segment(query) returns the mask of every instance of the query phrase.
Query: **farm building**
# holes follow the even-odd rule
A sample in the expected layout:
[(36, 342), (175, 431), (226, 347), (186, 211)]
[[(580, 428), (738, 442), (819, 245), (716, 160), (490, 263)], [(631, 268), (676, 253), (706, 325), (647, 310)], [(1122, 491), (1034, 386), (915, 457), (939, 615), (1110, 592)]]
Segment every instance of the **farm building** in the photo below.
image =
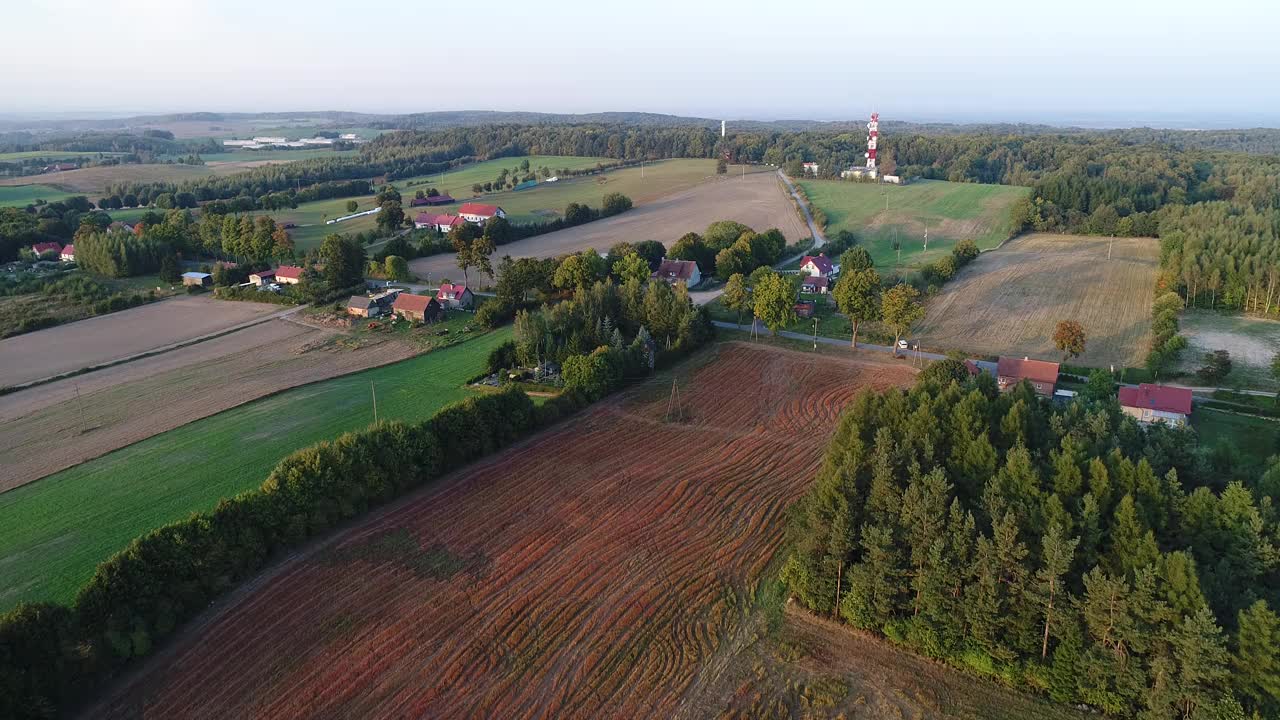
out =
[(107, 228), (108, 231), (117, 232), (126, 232), (130, 233), (134, 232), (134, 227), (126, 223), (118, 221), (114, 221), (109, 224)]
[(371, 296), (352, 296), (347, 305), (347, 313), (352, 316), (368, 318), (377, 317), (391, 312), (393, 303), (399, 295), (399, 291), (391, 291)]
[(1186, 425), (1192, 412), (1192, 390), (1184, 388), (1143, 383), (1137, 387), (1120, 387), (1118, 397), (1122, 412), (1145, 424), (1161, 422), (1176, 426)]
[(809, 301), (805, 301), (803, 302), (798, 302), (793, 305), (793, 310), (798, 317), (805, 318), (812, 318), (816, 308), (816, 303)]
[(276, 282), (283, 284), (297, 284), (301, 282), (303, 272), (303, 268), (296, 266), (287, 266), (284, 265), (277, 267), (274, 274)]
[(435, 322), (443, 317), (443, 309), (434, 297), (424, 296), (405, 293), (400, 293), (395, 299), (392, 305), (392, 311), (398, 316), (410, 320), (421, 322)]
[(39, 257), (51, 253), (59, 256), (63, 249), (59, 243), (53, 242), (34, 243), (31, 247), (32, 252)]
[(415, 218), (415, 228), (420, 229), (433, 229), (446, 233), (454, 227), (459, 226), (467, 222), (457, 215), (445, 214), (436, 214), (423, 212), (418, 214)]
[(434, 206), (451, 204), (456, 201), (449, 194), (440, 194), (436, 196), (428, 196), (421, 198), (415, 198), (410, 202), (411, 207), (424, 206)]
[(273, 271), (268, 270), (252, 273), (248, 277), (248, 281), (253, 284), (258, 285), (264, 285), (275, 281), (276, 273)]
[(695, 261), (679, 260), (672, 260), (664, 257), (656, 271), (651, 274), (651, 279), (661, 280), (673, 285), (679, 282), (683, 282), (688, 287), (696, 286), (701, 280), (701, 273)]
[(69, 244), (62, 248), (60, 255), (60, 260), (67, 262), (74, 262), (75, 258), (74, 248), (74, 244)]
[(822, 276), (807, 276), (801, 275), (800, 292), (805, 293), (810, 293), (827, 294), (829, 287), (829, 278)]
[(820, 168), (819, 164), (815, 162), (805, 162), (803, 165), (803, 170), (805, 174), (816, 176), (818, 175)]
[(998, 386), (1001, 391), (1007, 391), (1024, 380), (1030, 383), (1038, 394), (1045, 397), (1053, 398), (1059, 372), (1059, 363), (1039, 360), (1032, 360), (1027, 357), (1021, 359), (1001, 356), (998, 360), (996, 373)]
[(207, 287), (212, 285), (213, 280), (211, 274), (207, 273), (191, 271), (182, 274), (182, 281), (184, 286), (192, 286)]
[(57, 172), (78, 169), (78, 165), (71, 163), (55, 163), (44, 168), (44, 172)]
[(441, 305), (452, 309), (459, 308), (471, 308), (474, 303), (474, 294), (464, 285), (446, 283), (441, 285), (436, 294), (436, 299)]
[(829, 279), (838, 272), (838, 266), (834, 265), (830, 259), (821, 253), (817, 256), (806, 256), (802, 258), (800, 269), (801, 273), (813, 277), (821, 277)]
[(478, 203), (465, 203), (460, 206), (458, 214), (464, 219), (469, 222), (476, 223), (483, 223), (493, 217), (500, 217), (505, 218), (506, 214), (504, 210), (497, 206)]

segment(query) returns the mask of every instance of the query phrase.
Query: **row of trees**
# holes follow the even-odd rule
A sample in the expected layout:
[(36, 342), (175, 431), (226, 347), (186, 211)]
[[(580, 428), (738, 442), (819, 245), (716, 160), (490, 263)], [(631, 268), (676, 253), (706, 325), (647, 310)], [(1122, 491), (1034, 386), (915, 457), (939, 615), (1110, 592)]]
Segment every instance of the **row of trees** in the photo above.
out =
[(749, 274), (761, 266), (771, 266), (779, 261), (786, 246), (786, 239), (778, 229), (773, 228), (757, 234), (752, 228), (736, 221), (722, 220), (713, 223), (701, 234), (690, 232), (682, 236), (671, 246), (668, 257), (674, 259), (696, 261), (703, 276), (716, 276), (726, 281), (732, 274)]
[(79, 267), (107, 277), (126, 277), (150, 273), (158, 270), (162, 260), (173, 252), (169, 245), (153, 237), (139, 236), (127, 231), (109, 231), (80, 233), (76, 240), (76, 262)]
[(1001, 395), (988, 375), (969, 380), (960, 362), (946, 360), (929, 367), (913, 390), (861, 395), (844, 415), (814, 488), (797, 509), (790, 532), (793, 548), (782, 575), (794, 596), (812, 610), (881, 634), (925, 654), (1044, 693), (1061, 702), (1086, 703), (1110, 714), (1151, 718), (1244, 718), (1246, 709), (1270, 717), (1280, 710), (1280, 590), (1280, 524), (1273, 502), (1280, 497), (1280, 461), (1260, 477), (1245, 478), (1198, 446), (1193, 431), (1156, 426), (1145, 430), (1120, 413), (1109, 388), (1061, 408), (1039, 399), (1027, 385)]

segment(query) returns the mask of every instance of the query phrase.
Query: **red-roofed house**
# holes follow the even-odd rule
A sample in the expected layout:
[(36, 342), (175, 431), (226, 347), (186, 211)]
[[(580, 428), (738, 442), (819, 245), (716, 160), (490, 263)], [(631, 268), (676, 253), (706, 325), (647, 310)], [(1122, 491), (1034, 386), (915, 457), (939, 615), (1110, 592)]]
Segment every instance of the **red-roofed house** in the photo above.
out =
[(399, 293), (392, 304), (392, 311), (397, 315), (403, 318), (420, 322), (434, 322), (442, 317), (443, 311), (439, 302), (433, 297), (403, 293)]
[(1123, 412), (1143, 423), (1163, 422), (1177, 426), (1185, 425), (1192, 411), (1192, 393), (1191, 389), (1143, 383), (1137, 387), (1122, 387), (1119, 391), (1119, 401)]
[(465, 203), (459, 207), (458, 214), (464, 219), (469, 222), (476, 223), (483, 223), (493, 217), (500, 217), (505, 218), (506, 212), (497, 206), (478, 203)]
[(656, 271), (651, 274), (651, 279), (661, 280), (673, 285), (679, 282), (683, 282), (688, 287), (696, 286), (701, 280), (700, 269), (695, 261), (668, 259), (664, 257)]
[(801, 259), (800, 273), (815, 277), (823, 277), (828, 279), (839, 270), (824, 253), (817, 256), (806, 256)]
[(474, 303), (474, 294), (465, 285), (445, 283), (441, 285), (436, 294), (436, 300), (443, 306), (450, 308), (471, 308)]
[(61, 261), (66, 262), (74, 262), (75, 258), (74, 248), (74, 244), (69, 244), (62, 248), (59, 256)]
[(827, 294), (829, 287), (829, 281), (827, 277), (801, 275), (800, 292), (805, 293), (816, 293)]
[(49, 252), (56, 256), (60, 255), (63, 246), (58, 243), (54, 242), (43, 242), (41, 243), (36, 243), (31, 246), (32, 252), (38, 257), (43, 256)]
[(457, 215), (445, 214), (433, 214), (424, 212), (417, 215), (415, 219), (415, 227), (418, 229), (431, 228), (446, 233), (453, 228), (464, 224), (466, 221)]
[(997, 365), (997, 383), (1000, 390), (1005, 391), (1011, 389), (1024, 380), (1030, 383), (1038, 394), (1049, 398), (1053, 397), (1059, 371), (1059, 363), (1039, 360), (1032, 360), (1026, 357), (1022, 359), (1000, 356)]
[(275, 269), (275, 282), (283, 284), (297, 284), (301, 282), (303, 272), (303, 268), (296, 266), (288, 266), (282, 265)]

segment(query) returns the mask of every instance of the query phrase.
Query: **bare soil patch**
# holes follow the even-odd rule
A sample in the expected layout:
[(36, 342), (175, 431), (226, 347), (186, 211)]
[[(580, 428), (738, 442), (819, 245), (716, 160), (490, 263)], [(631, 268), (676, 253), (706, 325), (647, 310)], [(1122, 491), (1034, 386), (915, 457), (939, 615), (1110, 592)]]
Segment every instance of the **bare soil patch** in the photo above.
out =
[(1237, 315), (1228, 315), (1200, 310), (1187, 310), (1180, 319), (1180, 331), (1188, 340), (1188, 347), (1184, 352), (1178, 369), (1185, 373), (1192, 373), (1203, 365), (1204, 354), (1218, 350), (1227, 350), (1231, 355), (1233, 369), (1226, 379), (1227, 384), (1238, 382), (1257, 387), (1274, 388), (1277, 384), (1270, 372), (1271, 363), (1280, 351), (1280, 322)]
[(408, 343), (382, 338), (366, 338), (358, 343), (337, 343), (338, 333), (277, 319), (231, 333), (225, 337), (0, 397), (0, 491), (8, 490), (181, 425), (288, 388), (404, 359), (416, 353)]
[(426, 489), (268, 572), (194, 625), (170, 650), (156, 657), (91, 715), (95, 717), (363, 717), (500, 717), (629, 718), (673, 716), (703, 664), (746, 615), (752, 588), (781, 542), (786, 508), (808, 488), (841, 408), (861, 389), (903, 385), (913, 377), (907, 368), (732, 342), (710, 348), (677, 369), (685, 411), (683, 422), (666, 420), (671, 377), (659, 377)]
[(204, 296), (181, 296), (106, 315), (94, 317), (0, 341), (0, 386), (11, 386), (94, 366), (228, 329), (282, 311), (281, 306), (261, 303), (220, 301)]
[(1084, 327), (1088, 340), (1085, 354), (1073, 362), (1100, 367), (1141, 365), (1149, 344), (1150, 311), (1158, 262), (1158, 241), (1148, 238), (1116, 238), (1108, 261), (1109, 238), (1042, 234), (1032, 234), (1009, 241), (1001, 249), (985, 252), (942, 288), (942, 292), (928, 302), (926, 317), (916, 331), (925, 348), (932, 350), (959, 350), (980, 355), (1023, 355), (1048, 359), (1061, 359), (1051, 340), (1057, 322), (1077, 319)]
[[(715, 177), (690, 189), (648, 201), (638, 200), (635, 208), (621, 215), (499, 247), (493, 257), (494, 263), (502, 256), (523, 257), (551, 257), (593, 248), (602, 253), (617, 243), (657, 240), (668, 246), (688, 231), (700, 232), (717, 220), (735, 220), (760, 231), (774, 227), (780, 229), (790, 243), (808, 235), (808, 229), (798, 216), (793, 203), (780, 186), (777, 176), (770, 172), (756, 172), (741, 176)], [(420, 277), (435, 282), (443, 278), (462, 279), (453, 254), (443, 254), (410, 261), (411, 270)]]

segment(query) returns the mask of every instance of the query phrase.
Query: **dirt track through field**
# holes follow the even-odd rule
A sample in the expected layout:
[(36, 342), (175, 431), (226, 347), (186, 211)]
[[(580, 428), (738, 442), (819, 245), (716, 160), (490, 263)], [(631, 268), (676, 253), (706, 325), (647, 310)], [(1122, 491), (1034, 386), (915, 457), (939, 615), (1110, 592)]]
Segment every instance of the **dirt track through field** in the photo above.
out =
[(336, 347), (328, 342), (337, 333), (277, 319), (228, 334), (223, 337), (0, 397), (0, 493), (165, 431), (277, 391), (411, 357), (415, 351), (405, 343), (386, 341), (353, 349)]
[(1086, 352), (1072, 362), (1098, 367), (1140, 366), (1148, 349), (1151, 306), (1158, 263), (1158, 241), (1150, 238), (1116, 238), (1108, 261), (1109, 239), (1100, 237), (1034, 234), (1012, 240), (999, 249), (984, 253), (942, 288), (942, 292), (927, 303), (927, 315), (916, 331), (925, 348), (932, 351), (959, 350), (980, 355), (1014, 355), (1061, 361), (1061, 353), (1055, 349), (1052, 336), (1058, 321), (1077, 320), (1083, 325), (1087, 338)]
[[(272, 304), (215, 300), (209, 297), (181, 296), (26, 334), (0, 341), (0, 387), (17, 385), (98, 365), (224, 330), (288, 309)], [(0, 398), (0, 407), (6, 403)]]
[(903, 385), (913, 378), (909, 368), (733, 342), (707, 350), (678, 368), (685, 421), (666, 421), (671, 378), (659, 378), (450, 477), (273, 569), (196, 623), (176, 645), (150, 662), (90, 716), (111, 718), (670, 717), (721, 638), (742, 618), (752, 586), (781, 542), (785, 509), (809, 487), (840, 410), (861, 389)]
[[(505, 254), (514, 257), (550, 257), (594, 248), (602, 254), (616, 243), (658, 240), (668, 247), (685, 232), (701, 232), (717, 220), (735, 220), (760, 231), (773, 227), (780, 228), (789, 244), (808, 236), (808, 230), (800, 219), (793, 203), (781, 188), (774, 172), (755, 172), (742, 176), (716, 177), (687, 190), (641, 204), (621, 215), (576, 227), (531, 238), (499, 247), (492, 257), (494, 264)], [(459, 282), (463, 277), (453, 254), (442, 254), (410, 261), (411, 270), (426, 282), (437, 282), (445, 277)]]

